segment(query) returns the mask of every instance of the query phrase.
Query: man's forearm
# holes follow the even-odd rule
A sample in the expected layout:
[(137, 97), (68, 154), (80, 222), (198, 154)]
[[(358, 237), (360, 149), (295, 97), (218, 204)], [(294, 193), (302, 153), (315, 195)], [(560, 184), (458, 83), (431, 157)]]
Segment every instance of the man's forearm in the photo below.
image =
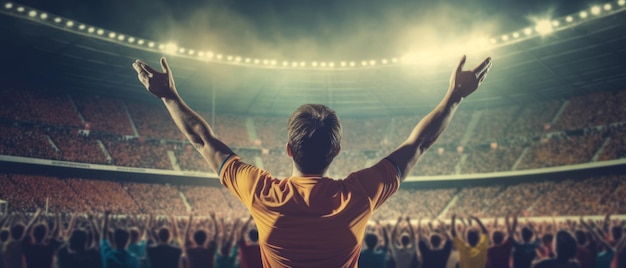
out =
[(397, 165), (405, 178), (407, 174), (415, 165), (420, 155), (424, 153), (438, 138), (441, 134), (448, 126), (453, 115), (461, 101), (461, 98), (455, 97), (449, 92), (432, 112), (426, 115), (414, 128), (409, 136), (400, 146), (396, 151), (389, 156)]
[(219, 165), (224, 156), (225, 155), (232, 154), (232, 151), (223, 143), (217, 138), (209, 124), (196, 112), (192, 110), (178, 95), (173, 98), (163, 98), (163, 101), (171, 116), (175, 123), (192, 144), (207, 160), (211, 168), (218, 173)]

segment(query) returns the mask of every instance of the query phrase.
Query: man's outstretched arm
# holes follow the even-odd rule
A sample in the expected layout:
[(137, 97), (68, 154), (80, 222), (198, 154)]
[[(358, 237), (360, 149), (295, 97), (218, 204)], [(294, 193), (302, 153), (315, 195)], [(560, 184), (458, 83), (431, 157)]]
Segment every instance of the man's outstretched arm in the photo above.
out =
[(233, 154), (232, 150), (226, 145), (218, 139), (210, 126), (200, 115), (189, 107), (182, 99), (177, 92), (172, 73), (164, 57), (161, 57), (161, 65), (163, 72), (158, 72), (143, 62), (138, 60), (133, 63), (133, 68), (138, 72), (138, 78), (148, 91), (159, 98), (163, 101), (171, 116), (177, 126), (207, 161), (210, 167), (217, 173), (222, 163), (229, 155)]
[(437, 139), (447, 127), (453, 115), (461, 101), (475, 91), (485, 78), (491, 66), (491, 59), (487, 58), (479, 65), (471, 71), (463, 71), (463, 67), (466, 59), (465, 55), (452, 75), (448, 92), (436, 108), (423, 118), (415, 127), (408, 138), (393, 152), (387, 157), (397, 165), (401, 173), (401, 180), (404, 180), (419, 158)]

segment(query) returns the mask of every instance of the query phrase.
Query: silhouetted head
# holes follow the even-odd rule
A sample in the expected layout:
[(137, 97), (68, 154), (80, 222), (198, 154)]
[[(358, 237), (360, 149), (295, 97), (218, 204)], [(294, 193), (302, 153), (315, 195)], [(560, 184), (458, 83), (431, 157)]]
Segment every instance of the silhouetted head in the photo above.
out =
[(292, 157), (296, 167), (299, 171), (305, 174), (321, 174), (325, 172), (328, 167), (340, 150), (340, 145), (342, 137), (342, 131), (339, 119), (333, 110), (323, 105), (317, 104), (306, 104), (301, 106), (293, 113), (288, 122), (288, 154)]
[(576, 241), (570, 232), (562, 230), (557, 232), (556, 236), (556, 240), (555, 249), (558, 259), (565, 260), (573, 259), (576, 255), (577, 249)]
[(22, 235), (23, 235), (25, 227), (21, 224), (15, 224), (17, 225), (13, 225), (10, 230), (11, 237), (13, 240), (17, 240), (21, 239)]
[(206, 243), (207, 236), (206, 232), (203, 230), (196, 230), (193, 235), (193, 239), (197, 246), (198, 245), (204, 245), (205, 241)]
[(504, 233), (500, 231), (494, 231), (492, 235), (492, 239), (494, 243), (494, 244), (498, 245), (502, 244), (502, 243), (504, 239)]
[(403, 233), (400, 238), (401, 243), (404, 247), (408, 246), (411, 241), (410, 237), (407, 233)]
[(546, 233), (542, 236), (541, 240), (544, 245), (550, 245), (553, 241), (554, 235), (551, 233)]
[(615, 242), (621, 240), (623, 234), (623, 230), (621, 226), (613, 226), (611, 229), (612, 236)]
[(0, 230), (0, 244), (7, 241), (8, 240), (10, 235), (10, 231), (7, 229), (4, 229)]
[(128, 246), (129, 242), (129, 232), (124, 229), (119, 228), (114, 230), (114, 239), (115, 245), (118, 250), (124, 249)]
[(160, 228), (157, 235), (160, 243), (169, 243), (170, 241), (170, 232), (168, 228), (162, 227), (164, 228)]
[(255, 229), (251, 229), (248, 233), (248, 235), (251, 241), (256, 242), (258, 242), (258, 231)]
[(472, 247), (475, 247), (478, 243), (480, 238), (480, 234), (478, 230), (472, 228), (467, 231), (467, 240), (468, 244)]
[(524, 226), (521, 231), (521, 233), (523, 241), (528, 243), (532, 239), (533, 233), (532, 229), (530, 227), (526, 226)]
[(587, 234), (585, 231), (581, 230), (576, 230), (574, 234), (575, 234), (576, 240), (577, 241), (579, 245), (584, 245), (587, 241)]
[(436, 234), (432, 234), (430, 237), (430, 241), (431, 245), (435, 248), (438, 248), (440, 245), (442, 240), (440, 235)]
[(377, 235), (372, 233), (367, 233), (369, 234), (366, 234), (364, 239), (367, 249), (371, 250), (375, 250), (374, 249), (378, 243), (378, 237)]
[(48, 233), (48, 228), (47, 224), (41, 223), (39, 224), (38, 224), (34, 227), (32, 232), (32, 236), (36, 243), (41, 243)]
[(87, 244), (87, 233), (84, 231), (79, 229), (75, 229), (71, 234), (69, 240), (69, 245), (70, 249), (78, 251), (81, 251), (85, 249)]
[(139, 242), (140, 238), (140, 233), (138, 228), (134, 227), (132, 227), (129, 232), (130, 234), (130, 238), (131, 244), (136, 244)]

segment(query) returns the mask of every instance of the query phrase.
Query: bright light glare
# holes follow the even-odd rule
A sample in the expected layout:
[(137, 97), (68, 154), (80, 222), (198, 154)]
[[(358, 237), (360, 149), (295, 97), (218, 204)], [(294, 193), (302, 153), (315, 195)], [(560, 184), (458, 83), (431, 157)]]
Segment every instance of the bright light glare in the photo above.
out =
[(81, 24), (81, 26), (80, 24), (78, 28), (81, 30), (83, 30), (87, 27), (83, 24)]
[(96, 33), (99, 35), (103, 35), (104, 34), (104, 30), (102, 29), (98, 29)]
[(612, 5), (608, 3), (604, 5), (604, 10), (608, 11), (612, 9)]
[(119, 35), (118, 38), (119, 41), (123, 41), (125, 38), (125, 36), (123, 35)]
[(143, 39), (139, 39), (137, 42), (138, 45), (143, 45), (145, 41)]
[(13, 6), (13, 4), (11, 3), (6, 3), (5, 5), (5, 9), (11, 9)]
[(495, 44), (497, 41), (495, 38), (491, 38), (490, 41), (491, 44)]
[(601, 8), (598, 6), (593, 6), (591, 9), (591, 13), (594, 15), (599, 15), (601, 12)]
[(48, 14), (46, 13), (42, 13), (40, 16), (40, 18), (45, 20), (46, 19), (48, 18)]
[(74, 23), (73, 21), (67, 21), (66, 26), (69, 27), (73, 27)]
[(511, 35), (515, 38), (519, 38), (519, 33), (517, 32), (515, 32)]
[(62, 20), (62, 19), (58, 17), (54, 19), (55, 24), (56, 23), (60, 23)]
[(175, 54), (178, 49), (177, 45), (173, 43), (169, 43), (164, 46), (164, 48), (165, 52), (169, 54)]
[(376, 65), (376, 61), (372, 60), (371, 61), (370, 59), (369, 64), (373, 66)]
[[(153, 48), (155, 45), (155, 43), (153, 42), (149, 42), (148, 45), (148, 47)], [(161, 44), (159, 45), (160, 49), (163, 49), (165, 47), (163, 46), (165, 45)], [(163, 48), (161, 48), (162, 46)]]
[(387, 59), (382, 59), (381, 63), (382, 61), (382, 64), (387, 64), (388, 63)]
[(626, 4), (626, 0), (619, 0), (618, 3), (618, 5), (623, 6)]
[(573, 17), (572, 16), (568, 16), (567, 15), (566, 20), (568, 23), (573, 21)]
[(89, 27), (88, 30), (89, 33), (93, 33), (95, 30), (95, 28), (93, 27)]
[(214, 53), (212, 51), (208, 51), (207, 53), (206, 51), (206, 56), (207, 58), (212, 59), (214, 57)]
[(554, 27), (558, 27), (560, 24), (560, 22), (556, 20), (552, 22), (552, 24)]
[(357, 64), (354, 62), (350, 62), (350, 66), (353, 67)]
[(133, 37), (129, 37), (128, 40), (129, 43), (134, 43), (135, 42), (135, 38)]
[(34, 17), (37, 16), (37, 12), (35, 10), (31, 10), (28, 14), (30, 17)]
[(526, 28), (525, 30), (524, 28), (524, 32), (527, 36), (528, 35), (532, 34), (532, 29), (530, 28)]
[(340, 66), (343, 67), (345, 67), (347, 63), (345, 61), (341, 61), (343, 62), (340, 62)]
[(195, 51), (193, 50), (189, 50), (188, 53), (190, 55), (194, 55)]
[(588, 14), (586, 11), (581, 11), (579, 15), (580, 15), (580, 17), (584, 19), (585, 18), (587, 18)]
[(318, 63), (316, 62), (312, 62), (312, 66), (315, 67), (317, 67)]
[(507, 41), (509, 39), (508, 35), (504, 35), (500, 38), (504, 41)]
[[(221, 54), (217, 54), (216, 57), (217, 59), (221, 60), (223, 57), (223, 55)], [(256, 61), (258, 61), (257, 59)]]
[(543, 21), (539, 21), (536, 26), (535, 29), (539, 34), (544, 35), (548, 34), (552, 32), (553, 32), (553, 28), (551, 22), (547, 20), (541, 20)]
[(17, 10), (19, 12), (24, 12), (25, 8), (24, 10), (24, 7), (18, 7)]
[(110, 32), (108, 36), (110, 38), (115, 38), (116, 36), (117, 35), (113, 32)]

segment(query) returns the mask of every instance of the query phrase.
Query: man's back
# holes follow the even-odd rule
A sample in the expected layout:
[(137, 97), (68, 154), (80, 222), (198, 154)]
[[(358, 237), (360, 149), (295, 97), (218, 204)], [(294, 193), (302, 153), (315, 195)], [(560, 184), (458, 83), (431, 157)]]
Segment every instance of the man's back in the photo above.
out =
[(178, 267), (179, 261), (182, 251), (179, 247), (177, 247), (167, 244), (161, 244), (156, 246), (147, 248), (147, 252), (148, 258), (150, 263), (153, 268), (174, 268)]
[(264, 266), (273, 267), (355, 267), (361, 248), (361, 240), (371, 213), (396, 191), (399, 183), (397, 169), (390, 161), (384, 160), (371, 168), (356, 172), (343, 180), (315, 177), (293, 177), (282, 180), (274, 179), (267, 172), (241, 162), (236, 158), (228, 160), (220, 174), (222, 181), (250, 210), (259, 231), (259, 241)]

